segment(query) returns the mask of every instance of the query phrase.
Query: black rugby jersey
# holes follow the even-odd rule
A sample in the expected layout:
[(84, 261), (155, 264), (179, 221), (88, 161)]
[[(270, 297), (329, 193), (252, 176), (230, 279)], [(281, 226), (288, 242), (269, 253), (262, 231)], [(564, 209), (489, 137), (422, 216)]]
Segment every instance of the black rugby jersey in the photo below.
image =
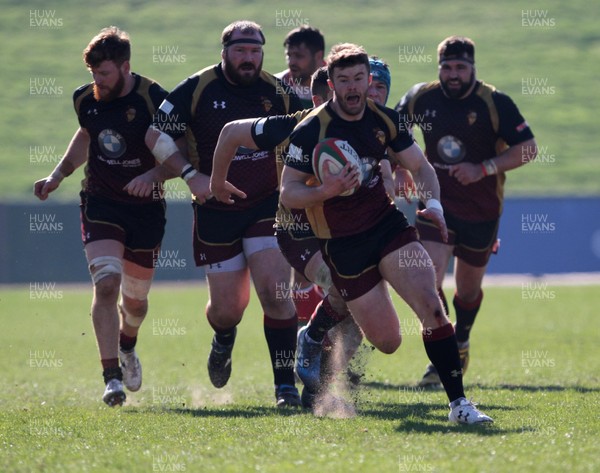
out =
[[(213, 154), (222, 127), (231, 120), (267, 116), (282, 115), (299, 111), (302, 107), (297, 97), (287, 92), (279, 80), (263, 70), (257, 82), (246, 88), (229, 83), (223, 73), (220, 63), (203, 69), (180, 83), (167, 97), (155, 115), (155, 125), (164, 132), (176, 139), (185, 135), (188, 143), (189, 160), (202, 174), (211, 175)], [(238, 210), (251, 207), (256, 203), (266, 198), (278, 189), (278, 183), (274, 152), (239, 149), (229, 169), (228, 181), (245, 192), (248, 198), (238, 200), (232, 205), (224, 204), (213, 199), (206, 202), (203, 206), (224, 210)]]
[(147, 203), (157, 199), (155, 192), (145, 198), (130, 196), (123, 188), (131, 180), (156, 166), (155, 158), (145, 144), (145, 136), (148, 128), (152, 123), (153, 115), (168, 93), (158, 83), (134, 73), (135, 82), (132, 91), (125, 96), (108, 102), (95, 100), (93, 93), (93, 84), (83, 85), (74, 92), (73, 99), (80, 126), (86, 130), (90, 137), (89, 155), (82, 187), (83, 191), (91, 195), (129, 203)]
[(439, 81), (414, 85), (395, 107), (406, 127), (421, 128), (425, 143), (425, 154), (436, 170), (441, 190), (441, 202), (446, 212), (466, 221), (492, 221), (501, 215), (505, 174), (492, 175), (465, 186), (449, 174), (448, 169), (450, 165), (462, 162), (479, 163), (494, 157), (507, 148), (533, 138), (530, 128), (511, 99), (491, 85), (478, 81), (472, 93), (464, 99), (451, 99), (444, 94)]
[(337, 138), (348, 141), (361, 158), (363, 170), (363, 179), (360, 187), (351, 196), (338, 196), (327, 200), (320, 205), (305, 210), (313, 231), (318, 238), (326, 239), (353, 235), (369, 229), (376, 224), (390, 211), (396, 208), (385, 190), (378, 162), (386, 158), (386, 151), (389, 146), (394, 152), (402, 152), (414, 143), (409, 133), (400, 129), (398, 113), (386, 107), (380, 106), (368, 98), (366, 108), (362, 118), (356, 121), (348, 121), (343, 119), (333, 111), (329, 102), (319, 108), (297, 126), (290, 138), (289, 151), (285, 157), (285, 165), (314, 176), (311, 160), (304, 159), (303, 156), (311, 156), (316, 144), (325, 138)]

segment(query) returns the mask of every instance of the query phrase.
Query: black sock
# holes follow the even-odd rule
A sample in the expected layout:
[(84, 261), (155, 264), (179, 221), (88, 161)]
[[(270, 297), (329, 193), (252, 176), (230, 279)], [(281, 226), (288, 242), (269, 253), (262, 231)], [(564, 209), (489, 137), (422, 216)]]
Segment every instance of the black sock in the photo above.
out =
[(215, 331), (215, 338), (218, 343), (222, 345), (229, 346), (233, 344), (235, 340), (236, 330), (236, 326), (231, 328), (222, 330)]
[(264, 314), (264, 331), (271, 359), (274, 376), (274, 384), (278, 386), (283, 384), (295, 386), (294, 366), (297, 337), (297, 333), (298, 319), (296, 313), (292, 319), (283, 320), (273, 319)]
[(219, 328), (214, 325), (211, 321), (207, 315), (207, 320), (210, 326), (211, 326), (215, 333), (214, 337), (219, 344), (227, 346), (232, 345), (235, 341), (236, 334), (237, 330), (236, 331), (236, 326), (230, 328), (224, 329)]
[(315, 312), (311, 318), (307, 332), (308, 336), (313, 340), (319, 343), (323, 341), (326, 333), (349, 315), (348, 310), (344, 314), (340, 314), (334, 310), (329, 301), (329, 297), (327, 295), (319, 304)]
[(102, 374), (104, 379), (104, 383), (106, 384), (112, 379), (117, 379), (121, 382), (123, 378), (121, 369), (119, 366), (115, 366), (117, 367), (104, 368)]
[(439, 328), (423, 332), (423, 340), (426, 352), (431, 362), (436, 369), (449, 400), (452, 402), (460, 397), (464, 397), (464, 393), (462, 376), (462, 372), (456, 339), (451, 323)]
[(137, 341), (137, 336), (131, 337), (128, 336), (121, 332), (120, 333), (120, 347), (122, 351), (128, 352), (134, 349), (135, 346)]
[(468, 341), (471, 329), (474, 323), (477, 314), (480, 308), (483, 296), (482, 290), (475, 301), (469, 303), (461, 300), (455, 295), (453, 300), (453, 304), (456, 312), (456, 323), (455, 328), (457, 341), (460, 343)]

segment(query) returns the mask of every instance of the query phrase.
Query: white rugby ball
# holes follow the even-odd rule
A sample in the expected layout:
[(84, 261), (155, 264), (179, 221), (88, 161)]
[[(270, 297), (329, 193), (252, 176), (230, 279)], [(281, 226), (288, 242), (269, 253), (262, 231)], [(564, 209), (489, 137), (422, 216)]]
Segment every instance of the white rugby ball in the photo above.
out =
[(323, 181), (323, 176), (325, 168), (332, 175), (338, 174), (348, 162), (359, 170), (359, 185), (340, 194), (340, 196), (348, 196), (353, 194), (358, 188), (363, 179), (362, 162), (358, 154), (354, 149), (347, 141), (336, 138), (326, 138), (318, 143), (313, 150), (312, 161), (313, 172), (321, 184)]

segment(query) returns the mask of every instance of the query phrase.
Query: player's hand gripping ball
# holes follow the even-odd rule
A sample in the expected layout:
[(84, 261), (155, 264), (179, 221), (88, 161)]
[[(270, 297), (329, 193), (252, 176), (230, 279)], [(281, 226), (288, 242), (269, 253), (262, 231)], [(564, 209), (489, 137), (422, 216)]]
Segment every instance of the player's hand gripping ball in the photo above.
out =
[(340, 194), (340, 196), (347, 196), (351, 195), (359, 188), (363, 178), (362, 162), (358, 154), (354, 149), (347, 141), (336, 138), (326, 138), (318, 143), (313, 150), (312, 161), (313, 172), (321, 184), (326, 169), (331, 175), (338, 175), (348, 162), (359, 171), (359, 185)]

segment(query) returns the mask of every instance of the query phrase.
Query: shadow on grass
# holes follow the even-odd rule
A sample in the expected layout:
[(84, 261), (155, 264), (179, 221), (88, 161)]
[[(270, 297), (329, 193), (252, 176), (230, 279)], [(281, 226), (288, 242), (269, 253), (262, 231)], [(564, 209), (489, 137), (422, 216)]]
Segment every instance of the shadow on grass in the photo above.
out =
[(238, 405), (224, 406), (212, 406), (188, 408), (165, 405), (148, 408), (142, 407), (129, 409), (124, 413), (149, 412), (156, 412), (180, 415), (186, 415), (194, 417), (238, 418), (247, 418), (270, 417), (274, 415), (285, 416), (289, 416), (309, 413), (310, 412), (298, 409), (282, 409), (275, 407), (250, 405), (242, 406)]
[[(600, 388), (586, 387), (575, 385), (539, 385), (505, 384), (483, 384), (477, 383), (473, 384), (465, 382), (465, 390), (468, 391), (474, 388), (482, 390), (503, 390), (516, 391), (539, 392), (547, 391), (548, 392), (557, 392), (572, 391), (582, 393), (596, 393), (600, 392)], [(443, 388), (420, 388), (415, 385), (405, 384), (396, 384), (384, 383), (376, 381), (361, 382), (361, 386), (372, 389), (377, 389), (389, 391), (407, 391), (430, 392), (443, 392)]]
[[(379, 420), (400, 421), (395, 428), (396, 432), (433, 434), (446, 433), (471, 433), (483, 436), (495, 436), (521, 432), (523, 429), (506, 429), (494, 424), (464, 425), (452, 424), (448, 423), (446, 407), (435, 404), (418, 403), (376, 403), (369, 406), (358, 406), (358, 415), (372, 417)], [(501, 406), (490, 406), (486, 405), (485, 412), (493, 417), (495, 410), (517, 410), (516, 408)]]

